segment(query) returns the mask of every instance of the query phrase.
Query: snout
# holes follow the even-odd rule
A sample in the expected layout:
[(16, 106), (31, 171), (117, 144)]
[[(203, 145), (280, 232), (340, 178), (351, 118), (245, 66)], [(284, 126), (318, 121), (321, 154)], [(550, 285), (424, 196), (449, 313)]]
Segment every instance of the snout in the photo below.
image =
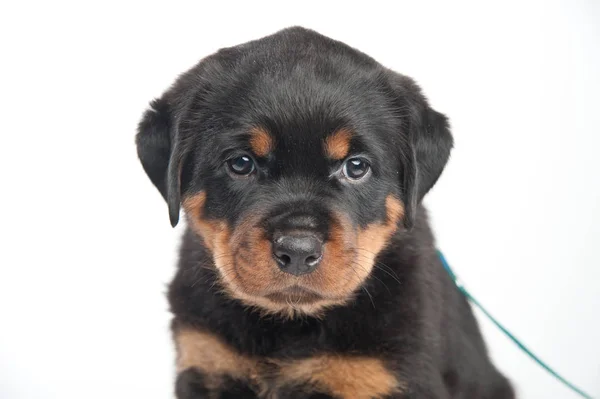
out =
[(280, 269), (284, 272), (297, 276), (313, 272), (318, 266), (322, 258), (323, 241), (315, 234), (306, 232), (282, 235), (274, 239), (272, 244), (273, 252), (273, 256)]
[[(348, 215), (326, 208), (321, 204), (288, 204), (268, 212), (253, 212), (234, 228), (231, 238), (225, 241), (232, 258), (216, 257), (217, 266), (228, 289), (241, 299), (271, 312), (303, 312), (314, 313), (334, 304), (345, 303), (370, 270), (359, 263), (363, 259), (356, 257), (355, 247), (357, 235)], [(215, 253), (222, 253), (221, 248), (215, 248)]]

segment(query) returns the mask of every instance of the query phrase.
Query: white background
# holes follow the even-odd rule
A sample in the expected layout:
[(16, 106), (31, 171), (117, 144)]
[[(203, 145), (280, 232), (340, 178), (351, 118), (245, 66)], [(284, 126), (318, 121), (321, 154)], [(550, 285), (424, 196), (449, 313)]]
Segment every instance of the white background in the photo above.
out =
[[(173, 353), (168, 330), (169, 317), (164, 291), (173, 271), (180, 228), (170, 229), (165, 203), (143, 173), (134, 149), (135, 125), (149, 100), (160, 95), (179, 73), (216, 49), (263, 36), (290, 25), (305, 25), (363, 50), (391, 68), (416, 78), (435, 107), (450, 117), (457, 144), (452, 159), (439, 184), (427, 199), (441, 248), (476, 297), (544, 359), (590, 393), (600, 398), (600, 197), (600, 79), (600, 9), (598, 1), (519, 3), (396, 2), (387, 5), (373, 1), (354, 5), (348, 2), (239, 3), (214, 6), (168, 2), (160, 4), (141, 2), (55, 4), (51, 2), (3, 4), (0, 8), (0, 185), (0, 397), (9, 399), (34, 398), (168, 398), (172, 393)], [(521, 398), (576, 398), (504, 338), (486, 319), (479, 317), (496, 364), (515, 382)]]

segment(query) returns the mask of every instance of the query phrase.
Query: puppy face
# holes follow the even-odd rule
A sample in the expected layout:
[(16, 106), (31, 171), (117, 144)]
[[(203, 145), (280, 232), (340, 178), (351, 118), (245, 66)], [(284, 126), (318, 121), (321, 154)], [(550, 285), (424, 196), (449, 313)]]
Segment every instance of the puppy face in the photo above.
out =
[(221, 50), (182, 76), (160, 100), (155, 101), (141, 122), (137, 142), (142, 164), (169, 204), (172, 223), (176, 223), (181, 203), (191, 227), (211, 254), (222, 288), (231, 296), (266, 311), (291, 315), (299, 313), (318, 314), (323, 308), (348, 302), (368, 277), (381, 251), (398, 230), (411, 227), (416, 205), (440, 175), (452, 144), (444, 117), (429, 108), (413, 81), (387, 70), (368, 57), (340, 43), (299, 27), (233, 48)]

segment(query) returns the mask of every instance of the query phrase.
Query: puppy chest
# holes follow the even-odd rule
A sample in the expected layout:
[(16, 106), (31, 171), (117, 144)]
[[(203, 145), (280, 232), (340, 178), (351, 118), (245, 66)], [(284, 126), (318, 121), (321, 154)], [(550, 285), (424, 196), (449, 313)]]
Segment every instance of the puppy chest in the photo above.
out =
[(242, 355), (217, 336), (206, 332), (188, 329), (181, 329), (174, 334), (177, 348), (177, 368), (179, 373), (192, 369), (201, 374), (209, 390), (217, 392), (227, 390), (226, 381), (235, 380), (245, 384), (255, 392), (257, 398), (283, 398), (292, 392), (322, 393), (337, 398), (353, 398), (358, 399), (385, 398), (402, 390), (402, 384), (380, 358), (362, 356), (354, 356), (323, 353), (296, 359), (267, 358)]

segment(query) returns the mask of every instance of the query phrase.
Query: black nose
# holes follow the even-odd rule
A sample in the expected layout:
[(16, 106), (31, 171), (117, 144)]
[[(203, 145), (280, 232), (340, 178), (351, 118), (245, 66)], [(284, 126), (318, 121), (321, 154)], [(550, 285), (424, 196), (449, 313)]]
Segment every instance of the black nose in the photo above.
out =
[(322, 254), (322, 241), (317, 237), (313, 235), (285, 235), (275, 239), (273, 243), (273, 255), (282, 271), (298, 276), (304, 274), (312, 272), (317, 266), (321, 260)]

